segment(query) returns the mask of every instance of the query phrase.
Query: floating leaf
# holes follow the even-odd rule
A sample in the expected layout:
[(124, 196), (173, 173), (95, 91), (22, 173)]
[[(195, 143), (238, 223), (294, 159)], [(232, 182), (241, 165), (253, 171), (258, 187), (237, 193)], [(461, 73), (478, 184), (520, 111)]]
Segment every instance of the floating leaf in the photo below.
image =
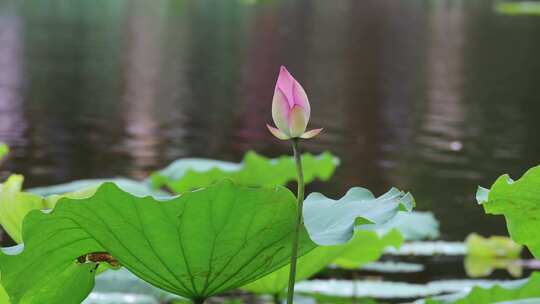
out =
[(507, 175), (503, 175), (497, 179), (487, 194), (487, 201), (486, 198), (486, 190), (479, 189), (480, 195), (477, 193), (478, 202), (484, 206), (485, 212), (489, 214), (504, 215), (509, 233), (513, 240), (520, 244), (527, 246), (532, 253), (536, 258), (540, 258), (540, 239), (537, 232), (540, 231), (540, 166), (529, 169), (519, 180), (514, 181)]
[(304, 203), (303, 214), (306, 228), (312, 240), (316, 243), (324, 246), (340, 244), (347, 242), (353, 235), (355, 227), (361, 229), (374, 229), (376, 225), (382, 225), (390, 220), (400, 211), (411, 211), (415, 203), (412, 195), (393, 188), (383, 195), (377, 198), (368, 190), (364, 188), (356, 187), (350, 189), (341, 199), (337, 200), (330, 199), (319, 193), (313, 193), (308, 196)]
[[(296, 276), (296, 280), (300, 281), (308, 278), (320, 271), (333, 262), (339, 261), (342, 256), (341, 262), (358, 267), (362, 264), (377, 260), (382, 254), (384, 249), (388, 246), (400, 247), (403, 239), (397, 230), (390, 231), (386, 235), (380, 236), (376, 232), (367, 230), (358, 230), (354, 232), (354, 237), (347, 243), (343, 245), (327, 246), (318, 247), (305, 255), (298, 259), (298, 263)], [(289, 265), (288, 265), (258, 280), (243, 287), (243, 288), (252, 292), (263, 294), (279, 294), (287, 287), (289, 274)]]
[(466, 255), (467, 251), (465, 244), (461, 242), (454, 242), (436, 241), (434, 242), (409, 242), (402, 245), (399, 249), (395, 249), (391, 247), (389, 247), (385, 250), (385, 254), (388, 254), (402, 256), (406, 255), (419, 256), (447, 255)]
[(8, 154), (9, 150), (8, 146), (6, 144), (2, 143), (0, 143), (0, 163), (1, 163), (4, 157)]
[(373, 281), (368, 280), (364, 281), (356, 280), (357, 281), (341, 280), (310, 280), (297, 283), (295, 289), (298, 293), (307, 294), (318, 294), (327, 296), (351, 298), (352, 297), (370, 297), (384, 299), (406, 299), (430, 296), (446, 293), (467, 290), (476, 285), (491, 286), (496, 283), (500, 283), (498, 281), (478, 280), (447, 280), (435, 281), (423, 284), (399, 282)]
[(519, 2), (496, 2), (494, 8), (497, 13), (507, 15), (513, 16), (518, 15), (540, 15), (540, 3), (533, 1), (523, 1)]
[[(229, 178), (242, 185), (268, 186), (283, 185), (296, 179), (296, 170), (294, 157), (282, 156), (276, 159), (270, 159), (251, 151), (245, 154), (242, 163), (235, 163), (208, 159), (194, 158), (188, 158), (176, 160), (166, 168), (151, 175), (151, 183), (154, 188), (166, 187), (177, 193), (181, 193), (185, 191), (207, 186), (224, 178)], [(340, 160), (327, 151), (317, 156), (307, 153), (302, 155), (305, 184), (317, 178), (324, 180), (330, 178)]]
[(362, 270), (367, 271), (377, 272), (384, 273), (411, 273), (420, 272), (424, 271), (425, 267), (423, 264), (412, 263), (398, 262), (388, 261), (386, 262), (373, 262), (365, 265), (361, 267)]
[(467, 247), (467, 255), (484, 258), (494, 258), (517, 259), (519, 258), (522, 250), (522, 246), (517, 244), (509, 238), (502, 236), (492, 236), (488, 238), (485, 238), (475, 233), (472, 233), (466, 238), (465, 243)]
[(301, 304), (375, 304), (380, 303), (375, 300), (371, 298), (365, 297), (349, 297), (351, 298), (343, 297), (328, 296), (321, 294), (313, 293), (311, 294), (295, 294), (294, 299), (294, 303)]
[[(2, 269), (2, 283), (14, 303), (75, 303), (85, 298), (94, 282), (93, 263), (80, 264), (75, 261), (78, 256), (93, 252), (108, 252), (126, 268), (144, 280), (166, 291), (190, 298), (205, 298), (223, 291), (241, 286), (283, 266), (289, 261), (291, 238), (296, 216), (295, 198), (289, 190), (283, 187), (271, 188), (254, 188), (238, 186), (227, 180), (194, 192), (189, 192), (168, 201), (159, 201), (151, 197), (139, 198), (123, 191), (111, 183), (103, 183), (92, 197), (78, 200), (63, 198), (49, 215), (35, 210), (25, 218), (23, 230), (25, 248), (22, 253), (15, 255), (0, 255)], [(301, 234), (300, 251), (301, 256), (315, 247), (304, 230)], [(66, 293), (58, 293), (61, 285), (69, 286)]]
[(533, 273), (529, 279), (497, 284), (493, 286), (485, 287), (474, 287), (470, 292), (466, 291), (455, 294), (439, 297), (432, 299), (428, 299), (424, 301), (417, 301), (417, 303), (436, 304), (488, 304), (523, 299), (540, 298), (540, 289), (537, 287), (540, 286), (540, 273)]
[(492, 274), (495, 269), (502, 269), (507, 270), (509, 274), (513, 277), (521, 277), (523, 272), (523, 265), (520, 260), (512, 259), (495, 258), (491, 258), (472, 256), (466, 256), (464, 260), (464, 265), (467, 275), (468, 276), (474, 278), (482, 277), (486, 277)]

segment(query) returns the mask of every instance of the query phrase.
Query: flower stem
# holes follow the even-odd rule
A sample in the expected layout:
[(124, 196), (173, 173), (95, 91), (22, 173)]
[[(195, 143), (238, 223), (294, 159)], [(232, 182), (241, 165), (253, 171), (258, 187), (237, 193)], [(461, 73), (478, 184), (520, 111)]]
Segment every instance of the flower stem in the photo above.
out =
[(287, 300), (287, 304), (292, 304), (293, 302), (295, 280), (296, 278), (296, 272), (298, 249), (299, 238), (301, 225), (303, 224), (303, 219), (302, 212), (304, 197), (304, 180), (302, 167), (301, 156), (299, 146), (299, 138), (292, 138), (292, 146), (296, 165), (297, 175), (297, 207), (298, 213), (292, 243), (291, 259), (288, 289)]

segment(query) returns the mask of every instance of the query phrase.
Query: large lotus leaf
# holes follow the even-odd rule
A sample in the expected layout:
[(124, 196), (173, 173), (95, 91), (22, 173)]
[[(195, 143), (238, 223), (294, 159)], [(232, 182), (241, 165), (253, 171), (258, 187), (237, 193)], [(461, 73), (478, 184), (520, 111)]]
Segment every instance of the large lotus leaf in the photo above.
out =
[[(176, 160), (166, 168), (151, 175), (151, 182), (153, 187), (158, 188), (165, 186), (176, 193), (181, 193), (185, 191), (206, 186), (225, 178), (230, 178), (239, 184), (248, 185), (265, 186), (284, 185), (288, 182), (296, 179), (296, 170), (294, 157), (284, 156), (274, 159), (270, 159), (251, 151), (244, 156), (242, 163), (235, 163), (199, 158), (188, 158)], [(327, 151), (317, 156), (307, 153), (302, 155), (305, 184), (317, 178), (324, 180), (330, 178), (340, 160)]]
[(400, 211), (411, 211), (415, 204), (413, 197), (409, 194), (394, 188), (377, 198), (367, 189), (358, 187), (353, 187), (341, 199), (337, 200), (330, 199), (319, 193), (313, 193), (308, 196), (304, 203), (303, 214), (306, 228), (312, 240), (319, 245), (327, 246), (331, 245), (342, 244), (352, 238), (355, 229), (375, 229), (378, 225), (382, 225), (390, 220)]
[[(127, 269), (144, 280), (166, 291), (190, 298), (205, 298), (232, 288), (242, 286), (283, 266), (289, 261), (291, 238), (297, 212), (294, 195), (284, 187), (264, 188), (255, 188), (236, 185), (230, 181), (226, 180), (195, 192), (189, 192), (168, 201), (162, 201), (149, 197), (141, 198), (122, 191), (112, 183), (103, 183), (92, 197), (78, 200), (63, 198), (49, 214), (34, 210), (25, 219), (23, 227), (24, 249), (21, 254), (0, 256), (2, 268), (2, 283), (14, 303), (75, 303), (74, 299), (82, 299), (89, 293), (88, 284), (93, 285), (94, 276), (92, 263), (79, 264), (76, 260), (79, 256), (94, 252), (108, 252)], [(308, 237), (306, 231), (302, 229), (300, 245), (300, 256), (314, 248), (315, 244)], [(61, 280), (68, 276), (80, 283), (68, 285)], [(70, 287), (66, 294), (57, 292), (60, 285), (66, 285)]]
[(6, 144), (2, 143), (0, 143), (0, 163), (1, 163), (4, 157), (8, 154), (9, 150), (8, 146)]
[(0, 303), (5, 304), (9, 304), (10, 302), (9, 297), (2, 285), (0, 285)]
[[(399, 247), (403, 239), (398, 231), (393, 230), (385, 235), (381, 236), (375, 231), (363, 230), (356, 230), (353, 238), (347, 243), (342, 245), (328, 246), (320, 246), (298, 259), (296, 280), (300, 281), (308, 278), (320, 271), (343, 256), (346, 261), (350, 263), (355, 263), (355, 267), (359, 265), (360, 261), (366, 263), (377, 260), (382, 253), (384, 248), (388, 246)], [(263, 294), (278, 294), (287, 288), (289, 273), (289, 265), (288, 265), (262, 278), (243, 287), (243, 288), (252, 292)]]
[(483, 205), (486, 213), (498, 215), (504, 215), (509, 233), (513, 240), (520, 244), (527, 246), (532, 253), (536, 258), (540, 258), (540, 239), (537, 234), (540, 230), (540, 166), (529, 169), (518, 181), (513, 181), (508, 175), (504, 175), (498, 178), (489, 191), (481, 187), (477, 193), (477, 198), (479, 203)]
[(540, 298), (540, 273), (536, 272), (531, 275), (530, 279), (514, 282), (499, 284), (489, 287), (475, 287), (469, 292), (465, 294), (461, 293), (454, 295), (443, 296), (433, 299), (429, 299), (424, 302), (427, 304), (487, 304), (524, 299)]

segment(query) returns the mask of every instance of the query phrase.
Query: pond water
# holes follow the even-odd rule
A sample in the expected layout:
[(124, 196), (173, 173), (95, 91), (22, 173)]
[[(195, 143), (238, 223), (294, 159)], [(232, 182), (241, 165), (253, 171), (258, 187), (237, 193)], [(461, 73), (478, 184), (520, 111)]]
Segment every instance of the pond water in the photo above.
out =
[[(249, 0), (227, 1), (125, 1), (60, 1), (20, 2), (0, 1), (0, 140), (11, 145), (12, 154), (1, 170), (2, 178), (13, 172), (25, 174), (27, 186), (49, 185), (84, 178), (123, 176), (140, 178), (180, 157), (202, 157), (238, 161), (249, 148), (270, 157), (290, 153), (290, 147), (269, 135), (264, 123), (271, 122), (270, 105), (279, 66), (284, 63), (307, 90), (312, 106), (312, 126), (326, 128), (321, 136), (304, 144), (304, 149), (313, 152), (329, 150), (341, 158), (342, 164), (331, 182), (310, 184), (308, 191), (321, 191), (333, 197), (341, 196), (350, 186), (364, 186), (379, 194), (393, 185), (413, 192), (420, 210), (432, 210), (441, 223), (442, 240), (461, 241), (472, 231), (485, 235), (506, 234), (503, 218), (485, 215), (473, 198), (478, 184), (488, 186), (503, 172), (517, 177), (540, 160), (540, 59), (540, 17), (495, 14), (492, 1), (328, 0), (306, 1)], [(462, 276), (461, 260), (433, 259), (434, 266), (417, 280)]]

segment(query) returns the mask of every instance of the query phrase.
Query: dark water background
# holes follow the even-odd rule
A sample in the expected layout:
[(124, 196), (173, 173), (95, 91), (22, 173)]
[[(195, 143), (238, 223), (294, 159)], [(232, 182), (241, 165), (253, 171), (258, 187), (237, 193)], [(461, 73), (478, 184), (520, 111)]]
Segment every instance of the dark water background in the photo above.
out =
[(413, 192), (420, 210), (432, 210), (440, 221), (443, 240), (463, 240), (472, 230), (484, 235), (507, 234), (502, 217), (486, 216), (473, 200), (477, 184), (489, 186), (500, 174), (509, 173), (515, 178), (540, 161), (540, 17), (504, 16), (492, 12), (493, 1), (425, 0), (211, 1), (21, 1), (17, 3), (0, 0), (0, 140), (10, 144), (13, 153), (0, 171), (3, 178), (11, 171), (26, 175), (26, 186), (48, 185), (84, 178), (125, 176), (140, 178), (180, 157), (202, 157), (238, 161), (249, 148), (271, 157), (290, 152), (287, 145), (271, 137), (264, 124), (271, 121), (271, 98), (279, 66), (284, 63), (307, 90), (312, 106), (312, 127), (325, 127), (323, 135), (303, 145), (310, 152), (332, 151), (343, 161), (332, 182), (312, 184), (309, 189), (340, 197), (350, 186), (365, 186), (380, 194), (393, 185)]

